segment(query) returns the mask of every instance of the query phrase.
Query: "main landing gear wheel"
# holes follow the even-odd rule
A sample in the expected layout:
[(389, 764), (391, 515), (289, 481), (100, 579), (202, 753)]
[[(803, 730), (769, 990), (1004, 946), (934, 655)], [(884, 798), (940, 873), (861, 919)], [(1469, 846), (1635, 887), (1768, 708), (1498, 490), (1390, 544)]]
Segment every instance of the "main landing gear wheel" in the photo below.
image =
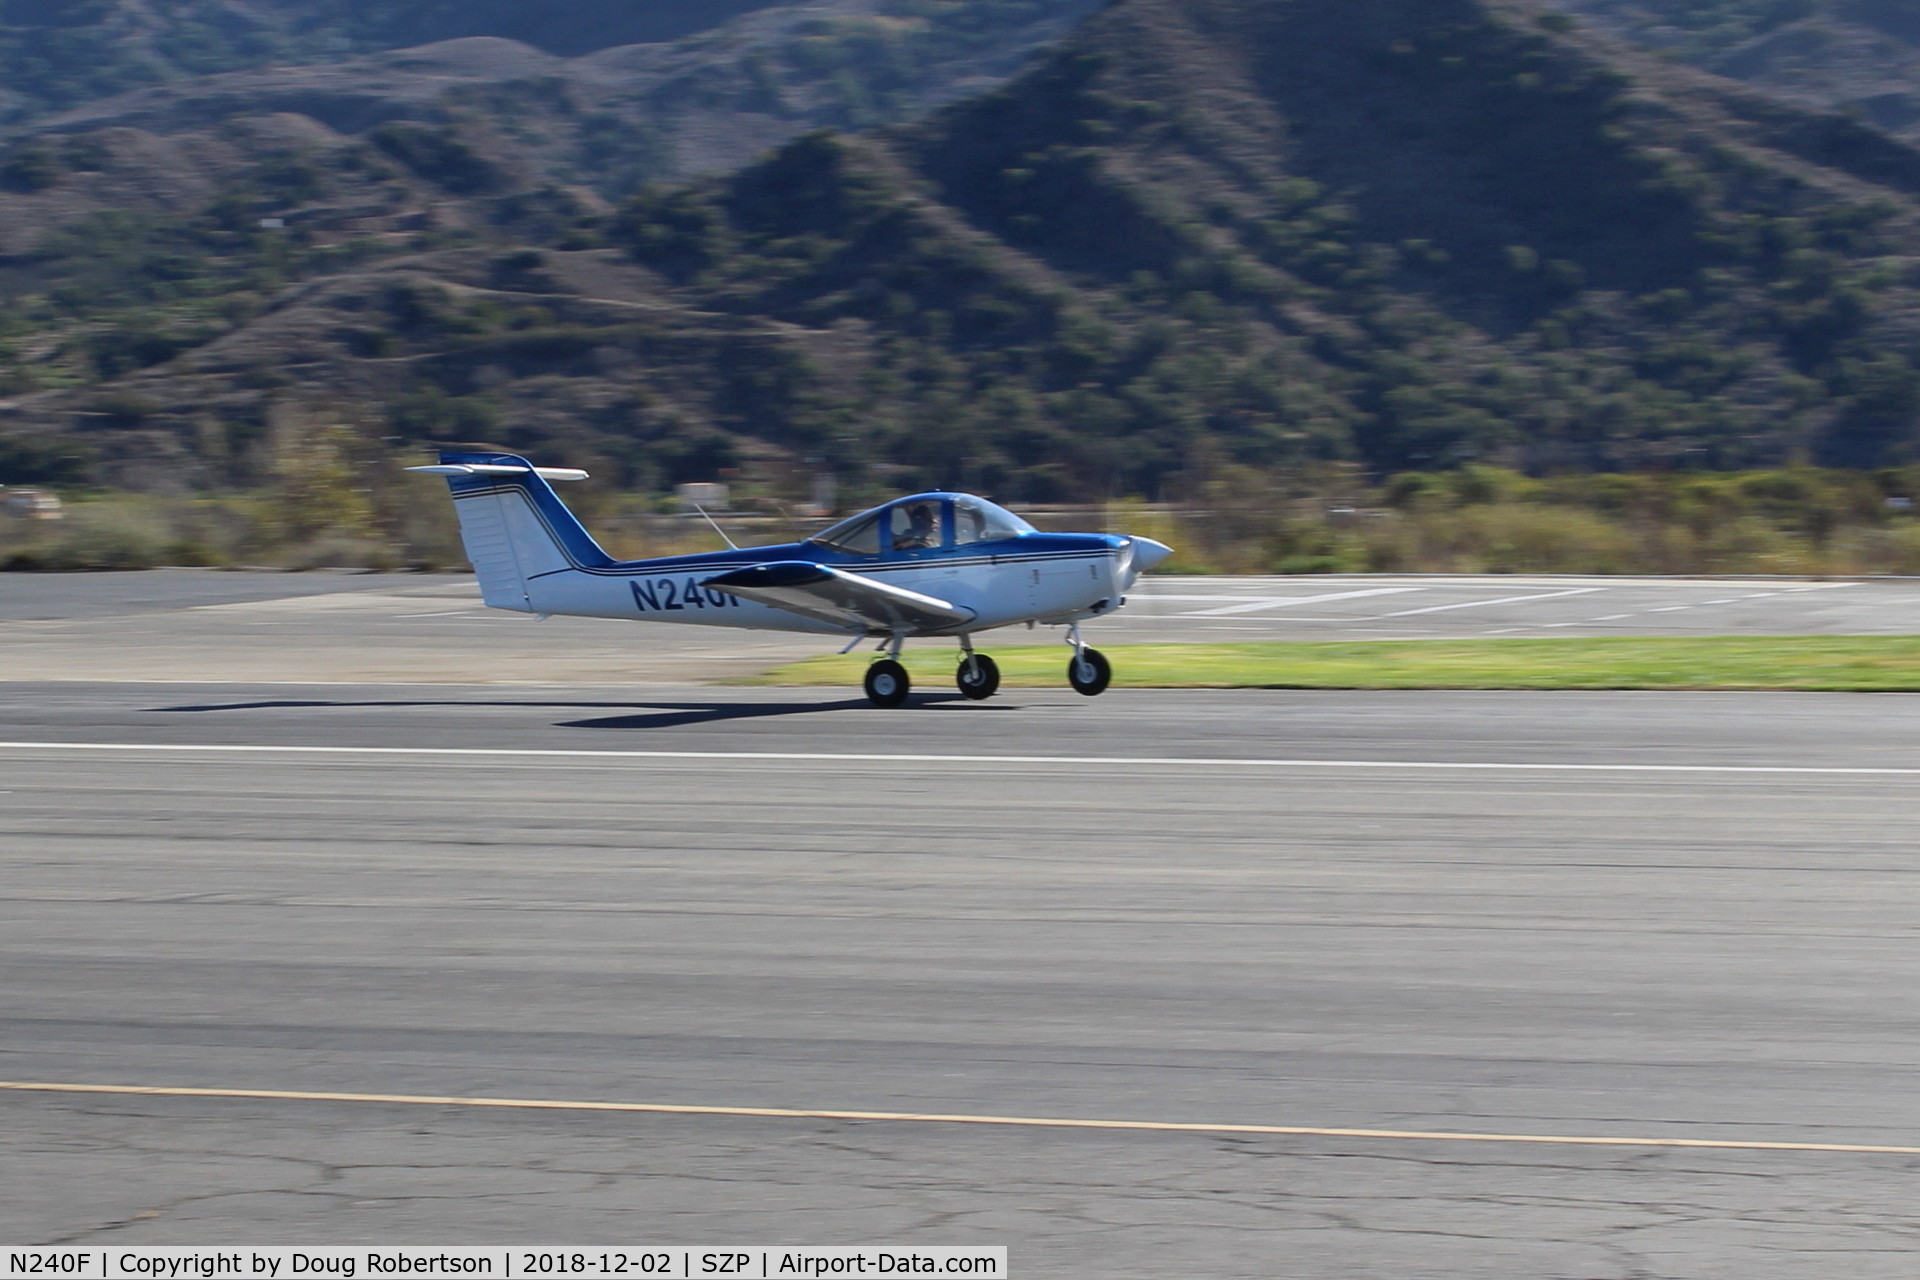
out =
[(864, 680), (865, 693), (874, 706), (884, 708), (897, 708), (906, 701), (910, 690), (910, 681), (905, 668), (898, 662), (891, 659), (885, 659), (873, 663), (868, 667)]
[(1086, 696), (1095, 696), (1106, 690), (1111, 680), (1111, 665), (1106, 657), (1096, 649), (1083, 648), (1069, 662), (1068, 677), (1071, 685), (1076, 692)]
[(961, 660), (956, 673), (956, 682), (959, 692), (968, 699), (981, 700), (989, 698), (996, 692), (1000, 682), (1000, 671), (994, 660), (984, 655), (976, 654)]

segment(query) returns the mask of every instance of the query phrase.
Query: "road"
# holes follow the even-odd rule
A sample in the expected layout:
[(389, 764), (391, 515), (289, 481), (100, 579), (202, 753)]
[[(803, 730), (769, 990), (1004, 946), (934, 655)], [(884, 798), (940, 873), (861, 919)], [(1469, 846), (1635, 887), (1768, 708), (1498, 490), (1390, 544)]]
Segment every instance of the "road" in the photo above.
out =
[[(1018, 1276), (1399, 1277), (1908, 1277), (1915, 1243), (1909, 1180), (1920, 1152), (1920, 994), (1912, 981), (1920, 736), (1912, 698), (1884, 695), (1119, 692), (1093, 702), (1052, 691), (876, 712), (833, 690), (18, 682), (0, 713), (0, 1076), (10, 1081), (653, 1104), (707, 1109), (690, 1115), (482, 1108), (442, 1103), (0, 1092), (0, 1237), (24, 1243), (680, 1242), (1008, 1244)], [(1592, 1137), (1777, 1144), (1770, 1148), (1580, 1145)], [(748, 1108), (896, 1113), (892, 1120), (747, 1116)], [(1291, 1126), (1292, 1134), (1166, 1131), (1161, 1124)], [(1122, 1121), (1116, 1130), (1006, 1124), (993, 1118)], [(1521, 1144), (1416, 1135), (1538, 1136)]]
[[(0, 574), (0, 680), (314, 681), (643, 685), (689, 683), (746, 675), (838, 647), (828, 638), (586, 619), (536, 619), (482, 608), (470, 576), (273, 574), (169, 570), (89, 575)], [(1254, 578), (1151, 578), (1141, 583), (1123, 612), (1087, 627), (1096, 644), (1308, 639), (1421, 639), (1496, 636), (1911, 634), (1920, 622), (1920, 580), (1693, 579), (1472, 576), (1313, 576)], [(1012, 629), (983, 636), (985, 648), (1058, 643), (1057, 629)]]

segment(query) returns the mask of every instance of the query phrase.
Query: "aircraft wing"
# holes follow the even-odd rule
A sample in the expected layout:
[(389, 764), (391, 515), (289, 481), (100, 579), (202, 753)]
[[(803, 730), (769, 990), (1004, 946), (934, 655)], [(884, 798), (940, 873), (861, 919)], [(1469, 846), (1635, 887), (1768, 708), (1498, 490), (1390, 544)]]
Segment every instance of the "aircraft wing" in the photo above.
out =
[(859, 630), (886, 631), (938, 630), (963, 624), (975, 617), (973, 611), (933, 597), (825, 565), (799, 561), (782, 561), (751, 566), (706, 579), (704, 586), (732, 595), (820, 621)]

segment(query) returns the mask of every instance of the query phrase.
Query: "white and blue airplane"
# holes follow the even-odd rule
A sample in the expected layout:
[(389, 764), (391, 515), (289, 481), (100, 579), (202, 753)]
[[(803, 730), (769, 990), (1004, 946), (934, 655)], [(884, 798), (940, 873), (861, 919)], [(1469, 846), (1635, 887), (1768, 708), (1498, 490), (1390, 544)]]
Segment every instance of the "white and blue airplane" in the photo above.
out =
[(852, 516), (798, 543), (621, 562), (606, 554), (557, 496), (548, 481), (586, 479), (585, 471), (535, 466), (523, 457), (500, 453), (446, 452), (438, 465), (408, 468), (447, 477), (463, 540), (486, 606), (544, 616), (567, 615), (851, 636), (842, 653), (877, 637), (876, 657), (864, 677), (865, 694), (876, 707), (899, 707), (911, 688), (899, 656), (908, 638), (955, 637), (962, 652), (955, 677), (960, 694), (975, 700), (992, 696), (1001, 680), (996, 663), (973, 647), (975, 633), (1023, 623), (1064, 626), (1074, 653), (1067, 667), (1069, 684), (1089, 697), (1106, 690), (1112, 670), (1105, 656), (1084, 644), (1079, 624), (1118, 610), (1139, 575), (1172, 555), (1171, 548), (1147, 538), (1087, 533), (1044, 533), (1004, 508), (972, 495), (940, 491), (909, 495)]

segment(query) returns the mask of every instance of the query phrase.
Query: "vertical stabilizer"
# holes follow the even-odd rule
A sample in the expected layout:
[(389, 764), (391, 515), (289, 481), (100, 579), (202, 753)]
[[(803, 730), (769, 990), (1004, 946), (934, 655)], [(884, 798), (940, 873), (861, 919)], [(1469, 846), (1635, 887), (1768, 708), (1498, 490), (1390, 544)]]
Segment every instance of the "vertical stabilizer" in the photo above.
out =
[(600, 567), (613, 563), (555, 494), (546, 479), (525, 459), (505, 454), (443, 453), (440, 468), (421, 468), (447, 475), (466, 553), (475, 571), (486, 606), (533, 613), (529, 582), (541, 576), (574, 568)]

